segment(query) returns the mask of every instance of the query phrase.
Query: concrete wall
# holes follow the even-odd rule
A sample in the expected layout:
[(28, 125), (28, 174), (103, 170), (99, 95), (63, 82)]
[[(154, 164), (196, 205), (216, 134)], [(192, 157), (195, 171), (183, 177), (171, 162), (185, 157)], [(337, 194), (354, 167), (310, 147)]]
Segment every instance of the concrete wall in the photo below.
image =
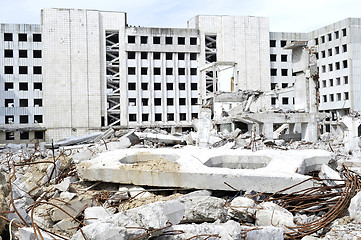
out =
[(103, 75), (105, 70), (104, 65), (105, 58), (104, 45), (104, 29), (123, 30), (125, 25), (125, 13), (110, 13), (104, 14), (98, 11), (88, 10), (62, 9), (46, 9), (42, 11), (42, 22), (44, 41), (44, 100), (45, 108), (44, 119), (47, 130), (46, 140), (57, 139), (72, 135), (81, 135), (95, 130), (99, 130), (101, 126), (102, 92), (102, 86), (105, 85)]
[[(190, 126), (193, 118), (197, 118), (199, 113), (200, 94), (198, 89), (199, 85), (198, 60), (200, 51), (199, 42), (198, 31), (193, 29), (169, 29), (128, 27), (126, 30), (126, 36), (135, 36), (135, 43), (127, 43), (125, 51), (135, 53), (135, 59), (126, 59), (126, 68), (122, 71), (127, 73), (128, 68), (135, 68), (137, 74), (133, 75), (127, 74), (124, 79), (126, 79), (126, 83), (135, 83), (137, 87), (135, 90), (128, 90), (125, 95), (121, 94), (121, 98), (125, 96), (127, 97), (120, 100), (126, 104), (121, 104), (121, 113), (127, 113), (121, 115), (121, 126), (140, 126), (144, 127), (151, 126)], [(128, 114), (136, 114), (136, 121), (129, 121)], [(153, 37), (160, 37), (160, 44), (153, 44)], [(145, 45), (140, 42), (141, 37), (147, 37), (148, 41)], [(132, 98), (137, 100), (135, 105), (130, 105), (128, 100)], [(184, 38), (184, 44), (178, 44), (178, 38)], [(190, 43), (190, 38), (196, 39), (197, 43), (194, 45)], [(148, 84), (148, 89), (142, 90), (141, 84)], [(154, 71), (155, 68), (160, 68), (160, 74), (156, 75)], [(166, 44), (166, 38), (172, 39), (172, 44)], [(160, 59), (154, 59), (154, 53), (160, 54)], [(142, 99), (148, 100), (148, 106), (142, 104)], [(148, 120), (141, 119), (143, 114), (148, 115)], [(167, 99), (173, 99), (173, 104), (167, 104)], [(142, 68), (147, 70), (147, 74), (140, 73)], [(148, 59), (142, 59), (141, 54), (146, 55)], [(154, 102), (156, 99), (161, 101), (160, 105)], [(155, 84), (160, 84), (160, 88), (155, 89)], [(156, 119), (155, 116), (161, 114), (161, 119)], [(173, 89), (167, 89), (169, 84), (173, 86)], [(191, 60), (192, 53), (197, 59)], [(167, 73), (167, 70), (172, 70), (172, 73)], [(181, 70), (185, 72), (182, 74), (178, 73)], [(184, 55), (184, 59), (181, 59), (180, 55)], [(184, 89), (180, 85), (184, 84)], [(169, 117), (173, 115), (173, 120)]]
[[(284, 46), (291, 43), (293, 41), (307, 41), (308, 37), (306, 33), (297, 33), (275, 32), (270, 32), (270, 71), (271, 88), (284, 88), (291, 87), (294, 85), (296, 77), (292, 74), (292, 50), (288, 49), (284, 49)], [(278, 94), (275, 94), (271, 96), (272, 101), (271, 102), (273, 107), (282, 109), (286, 111), (289, 110), (294, 110), (294, 91), (289, 91)]]
[[(346, 108), (350, 108), (352, 105), (352, 100), (351, 98), (353, 89), (351, 84), (355, 80), (352, 75), (352, 71), (351, 56), (353, 43), (351, 43), (351, 34), (350, 29), (351, 19), (346, 19), (316, 30), (309, 33), (309, 46), (318, 46), (318, 59), (317, 64), (319, 68), (320, 98), (320, 103), (319, 110), (336, 110)], [(347, 61), (347, 67), (342, 66), (344, 61)], [(344, 46), (346, 46), (348, 50), (344, 51)], [(344, 37), (344, 31), (346, 34)]]
[[(0, 27), (0, 128), (5, 132), (9, 124), (18, 126), (18, 129), (21, 129), (21, 125), (27, 124), (27, 132), (31, 131), (31, 127), (37, 125), (42, 124), (43, 111), (42, 102), (42, 64), (42, 55), (41, 57), (42, 45), (41, 26), (33, 24), (1, 24)], [(0, 143), (5, 143), (10, 141), (6, 139), (6, 132), (0, 133)], [(27, 139), (23, 139), (25, 142), (32, 138), (32, 132)], [(11, 68), (11, 73), (5, 70)], [(11, 88), (6, 90), (10, 83)], [(39, 123), (35, 125), (35, 119)], [(20, 133), (18, 132), (14, 135), (18, 136)], [(11, 36), (11, 40), (6, 38)]]
[[(205, 65), (205, 35), (217, 35), (217, 61), (236, 62), (236, 78), (239, 82), (236, 82), (236, 90), (240, 89), (243, 90), (249, 89), (254, 90), (261, 90), (265, 91), (270, 90), (269, 57), (269, 25), (268, 18), (262, 17), (225, 16), (209, 16), (199, 15), (188, 21), (188, 27), (196, 29), (200, 31), (201, 48), (200, 61), (200, 66)], [(205, 94), (205, 82), (201, 82), (201, 86), (203, 97)], [(270, 104), (270, 100), (260, 104), (264, 106)]]

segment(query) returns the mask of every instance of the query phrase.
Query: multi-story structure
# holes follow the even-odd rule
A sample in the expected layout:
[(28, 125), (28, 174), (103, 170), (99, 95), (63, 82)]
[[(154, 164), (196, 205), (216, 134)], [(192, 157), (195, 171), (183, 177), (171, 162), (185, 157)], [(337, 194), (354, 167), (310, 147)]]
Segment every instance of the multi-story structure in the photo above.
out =
[[(125, 13), (88, 10), (58, 9), (47, 9), (42, 12), (44, 67), (44, 119), (48, 139), (57, 139), (71, 135), (83, 134), (92, 131), (98, 131), (103, 127), (144, 127), (155, 126), (164, 128), (175, 127), (191, 127), (192, 119), (198, 117), (200, 100), (207, 94), (217, 92), (218, 81), (215, 77), (209, 83), (206, 76), (214, 73), (200, 72), (203, 67), (212, 62), (233, 62), (236, 66), (235, 71), (237, 77), (234, 90), (250, 88), (269, 90), (269, 42), (268, 19), (259, 17), (205, 16), (198, 16), (189, 21), (189, 27), (184, 29), (170, 29), (135, 27), (127, 25)], [(239, 38), (243, 41), (234, 41)]]
[(18, 24), (1, 24), (0, 33), (0, 130), (0, 142), (9, 141), (28, 141), (35, 138), (40, 139), (44, 139), (44, 127), (41, 126), (43, 122), (42, 76), (42, 38), (40, 25)]
[(288, 49), (284, 49), (284, 47), (292, 42), (297, 41), (307, 41), (309, 35), (305, 33), (292, 33), (274, 32), (270, 32), (270, 67), (271, 85), (271, 89), (278, 93), (271, 96), (271, 106), (282, 109), (286, 111), (289, 110), (294, 110), (294, 98), (293, 87), (295, 80), (292, 70), (292, 50)]
[(361, 61), (360, 49), (361, 41), (361, 19), (349, 18), (324, 27), (309, 33), (309, 45), (318, 47), (319, 84), (319, 110), (331, 113), (331, 117), (322, 124), (323, 131), (330, 132), (342, 132), (339, 122), (339, 118), (353, 111), (361, 112), (361, 77), (360, 73), (361, 67), (360, 63)]
[[(292, 87), (295, 81), (292, 71), (292, 51), (282, 48), (293, 41), (309, 41), (309, 46), (318, 46), (318, 63), (320, 71), (320, 110), (333, 112), (334, 120), (352, 110), (361, 111), (359, 91), (360, 87), (358, 76), (359, 48), (361, 41), (359, 34), (360, 19), (348, 19), (309, 33), (279, 33), (269, 32), (268, 19), (263, 17), (219, 16), (197, 16), (188, 21), (188, 27), (183, 29), (134, 27), (127, 23), (126, 13), (89, 10), (63, 9), (44, 9), (42, 13), (42, 25), (22, 25), (2, 24), (0, 31), (0, 142), (17, 141), (26, 142), (33, 138), (54, 140), (73, 135), (80, 135), (110, 127), (116, 128), (139, 127), (185, 128), (192, 126), (192, 120), (198, 116), (202, 99), (216, 95), (223, 91), (234, 92), (241, 90), (260, 90), (269, 94), (258, 102), (256, 109), (274, 107), (293, 111), (294, 97)], [(337, 121), (324, 122), (324, 131), (338, 130), (332, 127)], [(233, 72), (229, 76), (220, 71), (230, 67)], [(230, 101), (229, 108), (235, 106)]]

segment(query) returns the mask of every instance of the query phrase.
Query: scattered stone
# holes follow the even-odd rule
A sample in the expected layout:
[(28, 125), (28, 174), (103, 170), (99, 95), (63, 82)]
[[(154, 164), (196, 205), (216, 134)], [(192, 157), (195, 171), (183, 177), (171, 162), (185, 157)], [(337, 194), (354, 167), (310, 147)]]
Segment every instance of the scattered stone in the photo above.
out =
[(284, 238), (284, 229), (282, 228), (268, 226), (259, 229), (255, 229), (247, 232), (246, 239), (247, 240), (283, 240)]
[(358, 192), (351, 200), (350, 205), (348, 209), (350, 217), (354, 219), (359, 223), (361, 222), (361, 192)]
[(283, 227), (287, 231), (289, 226), (290, 227), (295, 227), (295, 225), (293, 221), (293, 215), (287, 210), (271, 202), (264, 202), (260, 204), (260, 208), (256, 213), (256, 223), (255, 221), (256, 226), (268, 226)]
[(224, 205), (226, 204), (225, 200), (219, 198), (208, 196), (197, 196), (193, 197), (189, 197), (181, 198), (180, 200), (185, 206), (185, 214), (181, 222), (184, 223), (189, 223), (210, 222), (214, 222), (217, 220), (221, 220), (222, 222), (226, 221), (227, 217), (227, 210)]
[(76, 233), (77, 228), (79, 225), (80, 224), (71, 218), (64, 218), (53, 226), (53, 229), (61, 233), (64, 232), (71, 236)]
[(242, 222), (253, 223), (255, 222), (255, 214), (257, 209), (257, 205), (254, 200), (251, 199), (246, 197), (235, 197), (229, 204), (228, 214), (230, 217)]
[(108, 210), (103, 207), (99, 206), (95, 206), (97, 207), (90, 207), (86, 208), (84, 212), (84, 216), (85, 224), (90, 224), (95, 222), (99, 219), (106, 218), (112, 215)]
[[(1, 172), (0, 174), (0, 211), (8, 211), (9, 209), (8, 203), (6, 199), (9, 194), (9, 187), (3, 174)], [(1, 218), (0, 219), (0, 234), (4, 229), (4, 228), (7, 223), (7, 221)], [(6, 217), (6, 213), (2, 213), (1, 216)]]

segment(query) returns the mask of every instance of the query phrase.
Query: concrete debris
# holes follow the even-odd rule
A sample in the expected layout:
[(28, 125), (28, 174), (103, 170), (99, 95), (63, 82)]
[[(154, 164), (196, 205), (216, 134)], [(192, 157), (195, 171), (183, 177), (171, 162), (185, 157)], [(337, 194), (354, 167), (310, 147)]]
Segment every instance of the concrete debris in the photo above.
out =
[(69, 137), (67, 138), (51, 144), (45, 144), (45, 147), (48, 148), (57, 148), (61, 147), (74, 145), (78, 144), (82, 144), (92, 142), (93, 140), (101, 138), (100, 136), (101, 136), (105, 133), (101, 132), (97, 132), (95, 133), (89, 134), (79, 137)]
[(283, 208), (278, 205), (271, 202), (264, 202), (260, 204), (260, 209), (257, 210), (256, 215), (256, 223), (255, 221), (256, 226), (270, 226), (281, 227), (285, 229), (288, 232), (290, 227), (291, 228), (296, 226), (294, 222), (293, 221), (293, 215), (287, 210)]
[(355, 219), (356, 222), (361, 223), (361, 192), (358, 192), (351, 200), (350, 205), (348, 209), (349, 214), (351, 218)]
[(231, 202), (227, 204), (228, 208), (228, 215), (232, 218), (245, 223), (254, 223), (256, 218), (255, 219), (255, 214), (258, 208), (256, 202), (252, 199), (245, 197), (235, 197)]
[[(1, 172), (0, 174), (0, 209), (1, 213), (0, 216), (7, 218), (6, 217), (6, 211), (10, 210), (9, 209), (9, 206), (7, 200), (6, 201), (8, 194), (9, 196), (9, 187), (5, 179), (5, 177)], [(7, 223), (5, 219), (1, 218), (0, 221), (0, 233), (3, 231), (6, 224)]]
[(191, 223), (210, 222), (214, 222), (217, 220), (224, 222), (227, 217), (227, 211), (225, 207), (225, 200), (209, 196), (197, 196), (191, 197), (187, 197), (179, 199), (184, 205), (185, 213), (180, 223)]
[[(6, 213), (2, 215), (12, 222), (12, 234), (20, 239), (35, 239), (34, 224), (47, 231), (40, 230), (43, 239), (53, 239), (50, 232), (66, 238), (83, 239), (83, 234), (89, 239), (183, 239), (199, 237), (211, 239), (274, 239), (295, 238), (338, 239), (349, 238), (358, 233), (360, 220), (358, 185), (361, 172), (361, 152), (346, 150), (342, 141), (329, 134), (324, 134), (318, 143), (290, 140), (284, 136), (293, 135), (291, 125), (278, 124), (272, 134), (280, 139), (266, 139), (254, 126), (253, 122), (242, 116), (243, 124), (227, 121), (238, 116), (235, 107), (216, 122), (208, 117), (209, 110), (205, 110), (204, 124), (209, 124), (208, 132), (204, 132), (198, 118), (197, 131), (179, 133), (175, 128), (170, 133), (159, 129), (107, 131), (81, 144), (77, 140), (67, 146), (63, 145), (56, 149), (45, 149), (43, 145), (34, 145), (30, 147), (14, 145), (0, 150), (0, 155), (9, 159), (0, 164), (4, 178), (0, 182), (0, 199), (7, 199), (0, 203)], [(250, 115), (254, 98), (248, 96), (243, 107)], [(6, 180), (10, 179), (12, 198), (8, 196), (9, 190)], [(350, 216), (341, 218), (348, 211)], [(344, 236), (340, 231), (349, 231)], [(318, 180), (310, 176), (320, 176)]]

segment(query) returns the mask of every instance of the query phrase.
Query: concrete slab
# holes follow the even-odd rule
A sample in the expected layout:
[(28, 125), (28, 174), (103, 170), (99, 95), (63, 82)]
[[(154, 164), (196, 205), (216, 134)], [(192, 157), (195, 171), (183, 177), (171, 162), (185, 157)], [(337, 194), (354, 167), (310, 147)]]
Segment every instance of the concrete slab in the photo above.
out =
[[(91, 160), (83, 162), (77, 165), (78, 174), (82, 179), (90, 181), (98, 181), (152, 186), (175, 187), (216, 190), (233, 190), (224, 183), (225, 182), (240, 190), (272, 193), (291, 186), (309, 178), (302, 174), (319, 168), (323, 164), (327, 164), (330, 159), (330, 153), (322, 150), (281, 151), (273, 150), (265, 150), (254, 152), (247, 150), (228, 150), (222, 153), (217, 149), (203, 149), (195, 147), (186, 147), (182, 149), (133, 149), (117, 150), (103, 153)], [(308, 181), (288, 191), (291, 192), (313, 186), (312, 181)]]

